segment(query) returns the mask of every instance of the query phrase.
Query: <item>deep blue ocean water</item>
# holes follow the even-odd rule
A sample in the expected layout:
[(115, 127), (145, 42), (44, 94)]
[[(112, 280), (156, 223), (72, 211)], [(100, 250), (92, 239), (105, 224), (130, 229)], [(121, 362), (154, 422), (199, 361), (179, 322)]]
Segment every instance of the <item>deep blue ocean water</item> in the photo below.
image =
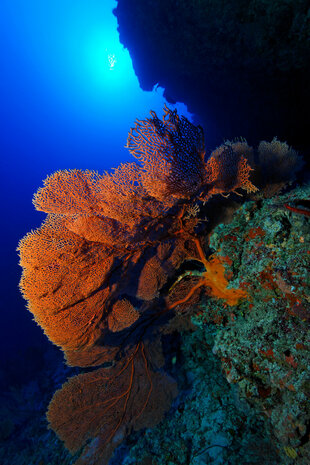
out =
[[(131, 156), (125, 148), (127, 134), (135, 119), (146, 117), (150, 109), (155, 110), (160, 116), (165, 102), (161, 89), (145, 92), (141, 90), (134, 72), (128, 51), (118, 41), (117, 22), (112, 12), (117, 2), (109, 0), (0, 0), (0, 102), (1, 216), (1, 298), (0, 302), (1, 324), (0, 350), (2, 363), (6, 363), (13, 356), (17, 357), (31, 346), (47, 347), (48, 342), (41, 329), (34, 323), (18, 288), (21, 272), (16, 251), (18, 241), (29, 231), (39, 226), (45, 215), (35, 211), (32, 202), (33, 195), (47, 175), (59, 169), (91, 169), (102, 171), (129, 160)], [(178, 111), (190, 118), (184, 105), (177, 104)]]

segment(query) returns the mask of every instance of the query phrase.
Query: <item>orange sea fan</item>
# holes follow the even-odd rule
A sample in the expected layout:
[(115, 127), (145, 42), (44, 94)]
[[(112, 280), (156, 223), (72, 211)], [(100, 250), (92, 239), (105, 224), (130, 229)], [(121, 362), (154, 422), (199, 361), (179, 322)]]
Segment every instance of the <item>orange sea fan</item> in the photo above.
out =
[(41, 228), (29, 234), (20, 242), (19, 247), (21, 261), (24, 271), (20, 285), (24, 296), (29, 302), (29, 309), (34, 315), (36, 320), (43, 328), (49, 338), (64, 350), (77, 349), (94, 343), (100, 332), (97, 323), (102, 319), (105, 301), (108, 295), (108, 289), (103, 286), (113, 262), (113, 256), (107, 249), (96, 243), (85, 244), (85, 240), (67, 230), (64, 226), (62, 219), (50, 216)]
[(203, 131), (200, 126), (195, 126), (183, 117), (179, 118), (176, 111), (172, 111), (165, 107), (163, 121), (159, 120), (155, 112), (151, 111), (151, 117), (144, 120), (137, 120), (134, 128), (128, 134), (127, 147), (132, 155), (136, 157), (142, 165), (142, 171), (141, 178), (143, 186), (152, 197), (167, 201), (169, 195), (178, 198), (188, 197), (198, 190), (204, 179), (204, 157), (205, 153)]
[(133, 305), (126, 299), (121, 299), (116, 302), (113, 306), (111, 311), (108, 316), (108, 326), (110, 331), (114, 332), (121, 331), (129, 327), (135, 323), (138, 319), (140, 315)]
[(101, 176), (97, 173), (88, 170), (84, 171), (76, 170), (68, 170), (58, 171), (47, 177), (44, 182), (44, 186), (38, 190), (34, 197), (33, 202), (37, 210), (43, 211), (47, 213), (55, 213), (69, 216), (79, 213), (83, 214), (92, 213), (98, 211), (95, 186)]
[(47, 219), (39, 229), (28, 234), (19, 244), (20, 260), (23, 271), (20, 287), (32, 313), (51, 341), (63, 349), (68, 364), (84, 367), (101, 366), (108, 363), (111, 368), (102, 368), (73, 378), (56, 393), (50, 405), (48, 416), (52, 427), (72, 451), (86, 447), (75, 465), (87, 465), (91, 456), (94, 463), (106, 463), (114, 448), (130, 430), (152, 425), (160, 420), (176, 393), (175, 383), (158, 366), (161, 330), (159, 325), (167, 322), (178, 302), (166, 301), (163, 295), (187, 259), (200, 259), (206, 269), (182, 302), (186, 302), (197, 289), (204, 286), (212, 296), (222, 298), (230, 305), (235, 305), (245, 294), (240, 290), (227, 288), (223, 265), (215, 257), (206, 260), (195, 231), (200, 219), (186, 215), (187, 207), (218, 193), (226, 193), (241, 188), (250, 191), (255, 189), (249, 180), (250, 168), (242, 154), (224, 149), (221, 153), (213, 153), (208, 161), (204, 160), (205, 148), (202, 128), (196, 127), (185, 118), (166, 108), (162, 122), (151, 111), (151, 118), (137, 122), (135, 128), (129, 132), (127, 147), (139, 162), (123, 164), (110, 173), (75, 170), (58, 172), (48, 177), (35, 196), (34, 203), (37, 209), (48, 213)]
[[(97, 369), (96, 371), (75, 376), (63, 385), (62, 389), (56, 392), (49, 406), (48, 417), (50, 424), (64, 442), (67, 448), (73, 453), (77, 451), (91, 439), (93, 440), (86, 447), (82, 455), (76, 464), (90, 463), (86, 460), (91, 449), (92, 461), (96, 457), (101, 461), (108, 460), (113, 450), (131, 430), (154, 425), (160, 421), (164, 413), (177, 393), (176, 383), (167, 375), (158, 371), (150, 365), (144, 344), (140, 343), (128, 354), (126, 359), (119, 362), (111, 369)], [(114, 436), (117, 430), (119, 435)], [(94, 445), (95, 440), (96, 445), (93, 451)]]
[(252, 169), (247, 160), (241, 153), (233, 150), (233, 146), (225, 144), (215, 150), (207, 161), (206, 166), (206, 182), (211, 186), (204, 200), (206, 200), (212, 195), (220, 193), (225, 193), (234, 192), (240, 188), (249, 193), (257, 191), (257, 189), (251, 182), (249, 178)]
[(114, 247), (118, 246), (121, 247), (134, 239), (135, 233), (118, 221), (112, 218), (92, 215), (93, 216), (80, 215), (66, 220), (66, 226), (68, 230), (91, 242), (99, 242), (108, 246)]

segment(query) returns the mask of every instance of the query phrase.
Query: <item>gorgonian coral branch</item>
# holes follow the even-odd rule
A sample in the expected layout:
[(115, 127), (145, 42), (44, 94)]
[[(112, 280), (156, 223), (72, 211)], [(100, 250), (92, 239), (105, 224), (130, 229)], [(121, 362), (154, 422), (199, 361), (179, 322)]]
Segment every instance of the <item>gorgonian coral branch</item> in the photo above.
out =
[(184, 117), (179, 118), (176, 112), (165, 108), (163, 120), (159, 120), (155, 112), (151, 112), (151, 118), (142, 121), (137, 120), (134, 128), (128, 134), (127, 147), (132, 155), (136, 157), (142, 164), (142, 184), (151, 195), (161, 199), (171, 196), (182, 198), (190, 196), (201, 186), (204, 180), (204, 157), (205, 153), (203, 131), (200, 126), (196, 127)]

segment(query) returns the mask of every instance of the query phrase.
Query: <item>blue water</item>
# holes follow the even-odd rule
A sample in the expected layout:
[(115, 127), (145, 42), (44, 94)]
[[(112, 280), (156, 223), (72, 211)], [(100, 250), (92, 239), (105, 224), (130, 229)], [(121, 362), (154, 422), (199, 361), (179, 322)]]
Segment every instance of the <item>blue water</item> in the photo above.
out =
[[(45, 215), (35, 211), (31, 202), (33, 194), (47, 175), (58, 169), (86, 168), (101, 171), (130, 160), (130, 155), (125, 148), (127, 133), (136, 118), (144, 118), (152, 108), (160, 115), (165, 101), (160, 88), (151, 92), (143, 92), (134, 73), (128, 51), (118, 41), (117, 23), (112, 11), (117, 3), (112, 0), (0, 0), (0, 104), (1, 216), (1, 298), (0, 302), (1, 320), (0, 348), (3, 360), (19, 350), (34, 345), (43, 345), (47, 343), (42, 331), (33, 321), (17, 288), (21, 273), (16, 252), (17, 241), (29, 231), (39, 226)], [(191, 119), (183, 104), (178, 104), (177, 109)]]

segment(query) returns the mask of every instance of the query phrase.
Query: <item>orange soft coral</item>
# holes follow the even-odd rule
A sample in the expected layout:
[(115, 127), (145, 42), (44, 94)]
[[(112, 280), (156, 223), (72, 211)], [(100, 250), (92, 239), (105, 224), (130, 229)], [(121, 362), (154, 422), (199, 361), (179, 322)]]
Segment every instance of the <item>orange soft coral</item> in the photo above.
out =
[(189, 291), (188, 294), (180, 299), (168, 304), (169, 309), (172, 309), (186, 302), (191, 298), (195, 291), (203, 286), (207, 288), (207, 292), (213, 297), (223, 299), (225, 303), (231, 306), (237, 305), (240, 299), (248, 297), (247, 296), (246, 292), (241, 289), (228, 288), (228, 282), (225, 276), (225, 269), (223, 263), (218, 255), (214, 254), (207, 259), (203, 251), (198, 239), (193, 239), (196, 245), (200, 260), (203, 264), (206, 270), (202, 272), (195, 272), (194, 277), (200, 276), (200, 278)]

